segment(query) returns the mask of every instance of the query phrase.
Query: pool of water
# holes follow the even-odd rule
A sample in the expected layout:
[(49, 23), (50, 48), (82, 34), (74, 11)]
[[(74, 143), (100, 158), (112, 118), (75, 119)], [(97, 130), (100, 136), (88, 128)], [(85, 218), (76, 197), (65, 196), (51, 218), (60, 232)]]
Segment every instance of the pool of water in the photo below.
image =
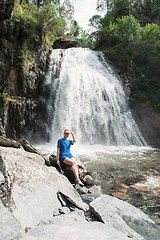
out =
[[(96, 145), (88, 146), (78, 146), (76, 143), (71, 150), (72, 154), (77, 158), (85, 165), (86, 169), (92, 171), (95, 177), (95, 181), (100, 184), (103, 190), (103, 193), (115, 196), (128, 202), (139, 208), (147, 214), (153, 220), (160, 225), (160, 149), (156, 149), (148, 147), (137, 147), (133, 146), (127, 147), (108, 147)], [(56, 152), (55, 144), (53, 148), (49, 144), (48, 146), (44, 146), (38, 149), (46, 155)]]

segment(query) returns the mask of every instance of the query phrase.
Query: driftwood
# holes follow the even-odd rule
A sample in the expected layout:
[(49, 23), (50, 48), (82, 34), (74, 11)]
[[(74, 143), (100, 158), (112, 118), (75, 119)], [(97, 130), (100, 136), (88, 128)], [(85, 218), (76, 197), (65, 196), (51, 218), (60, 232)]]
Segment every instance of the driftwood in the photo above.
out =
[(21, 146), (21, 144), (16, 141), (12, 139), (7, 138), (2, 136), (0, 136), (0, 146), (11, 147), (20, 148)]
[(20, 142), (25, 151), (26, 151), (38, 154), (39, 155), (45, 160), (45, 164), (48, 166), (52, 166), (51, 165), (47, 159), (39, 152), (38, 152), (36, 148), (35, 148), (26, 140), (25, 139), (21, 139)]

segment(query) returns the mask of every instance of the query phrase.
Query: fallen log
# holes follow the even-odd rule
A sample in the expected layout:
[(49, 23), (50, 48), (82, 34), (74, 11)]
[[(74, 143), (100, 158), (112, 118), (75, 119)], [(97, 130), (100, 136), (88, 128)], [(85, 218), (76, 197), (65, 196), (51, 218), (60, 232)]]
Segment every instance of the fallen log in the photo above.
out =
[(11, 147), (20, 148), (21, 146), (21, 144), (16, 141), (12, 139), (1, 136), (0, 137), (0, 146)]

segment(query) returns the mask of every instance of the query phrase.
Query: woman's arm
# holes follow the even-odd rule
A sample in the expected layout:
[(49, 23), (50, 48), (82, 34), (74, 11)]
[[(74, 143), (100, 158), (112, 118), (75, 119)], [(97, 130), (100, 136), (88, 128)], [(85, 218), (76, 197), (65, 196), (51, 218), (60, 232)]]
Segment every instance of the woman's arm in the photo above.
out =
[(75, 137), (73, 133), (74, 132), (70, 132), (72, 135), (73, 139), (71, 143), (74, 144), (76, 141)]
[(60, 165), (59, 155), (60, 151), (60, 149), (61, 148), (57, 147), (57, 165)]

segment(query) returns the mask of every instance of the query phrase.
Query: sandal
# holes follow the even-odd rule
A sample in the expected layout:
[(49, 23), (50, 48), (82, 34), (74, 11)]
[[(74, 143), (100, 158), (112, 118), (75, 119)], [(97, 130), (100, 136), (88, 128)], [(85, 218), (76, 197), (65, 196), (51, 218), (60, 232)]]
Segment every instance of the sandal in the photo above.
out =
[(85, 185), (79, 180), (81, 179), (79, 179), (74, 182), (77, 184), (78, 184), (83, 187)]

